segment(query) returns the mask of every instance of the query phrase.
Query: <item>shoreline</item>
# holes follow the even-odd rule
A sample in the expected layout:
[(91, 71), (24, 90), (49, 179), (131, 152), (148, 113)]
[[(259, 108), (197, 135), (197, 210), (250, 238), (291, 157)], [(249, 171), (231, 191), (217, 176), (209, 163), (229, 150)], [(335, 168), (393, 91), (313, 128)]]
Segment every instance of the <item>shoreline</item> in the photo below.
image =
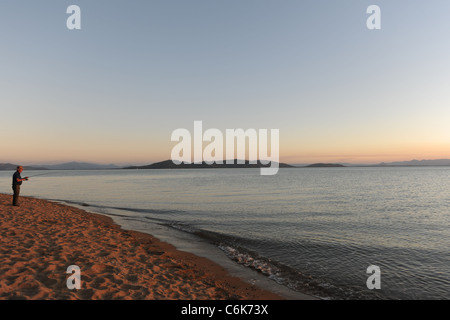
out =
[(173, 245), (177, 250), (191, 253), (197, 256), (203, 257), (216, 263), (227, 270), (229, 275), (239, 278), (247, 282), (257, 286), (264, 290), (274, 293), (288, 300), (320, 300), (320, 298), (297, 291), (278, 283), (274, 280), (269, 278), (268, 274), (263, 274), (255, 269), (243, 265), (238, 263), (231, 258), (218, 246), (194, 234), (174, 228), (152, 222), (147, 222), (143, 223), (143, 221), (131, 223), (127, 218), (107, 212), (100, 212), (88, 209), (92, 206), (84, 204), (69, 203), (61, 200), (54, 200), (58, 203), (71, 206), (96, 214), (100, 214), (112, 218), (114, 222), (126, 230), (131, 230), (149, 234), (163, 242)]
[[(245, 281), (241, 278), (233, 275), (222, 266), (210, 259), (177, 249), (171, 244), (160, 240), (152, 235), (143, 232), (124, 229), (110, 217), (52, 201), (23, 196), (20, 197), (21, 207), (12, 207), (10, 194), (0, 194), (0, 299), (63, 300), (110, 300), (114, 299), (149, 300), (286, 300), (286, 297)], [(66, 282), (69, 276), (66, 271), (70, 265), (79, 265), (81, 276), (81, 289), (68, 289)], [(306, 295), (298, 294), (305, 299), (315, 299)]]

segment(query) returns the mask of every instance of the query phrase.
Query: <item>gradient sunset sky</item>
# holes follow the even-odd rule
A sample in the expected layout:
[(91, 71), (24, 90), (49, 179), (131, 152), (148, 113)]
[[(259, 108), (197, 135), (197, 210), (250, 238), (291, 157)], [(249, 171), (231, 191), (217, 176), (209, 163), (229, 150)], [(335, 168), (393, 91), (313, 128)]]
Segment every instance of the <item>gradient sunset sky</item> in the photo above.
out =
[[(31, 164), (77, 161), (124, 164), (145, 164), (168, 159), (175, 143), (170, 141), (172, 131), (178, 128), (193, 130), (194, 120), (202, 120), (204, 128), (280, 129), (280, 161), (290, 163), (334, 162), (373, 163), (401, 160), (450, 158), (450, 0), (415, 1), (345, 0), (201, 0), (64, 1), (60, 0), (30, 1), (3, 0), (0, 4), (0, 134), (0, 162)], [(81, 7), (81, 30), (68, 30), (66, 8), (73, 3)], [(373, 3), (381, 7), (381, 30), (368, 30), (366, 8)]]

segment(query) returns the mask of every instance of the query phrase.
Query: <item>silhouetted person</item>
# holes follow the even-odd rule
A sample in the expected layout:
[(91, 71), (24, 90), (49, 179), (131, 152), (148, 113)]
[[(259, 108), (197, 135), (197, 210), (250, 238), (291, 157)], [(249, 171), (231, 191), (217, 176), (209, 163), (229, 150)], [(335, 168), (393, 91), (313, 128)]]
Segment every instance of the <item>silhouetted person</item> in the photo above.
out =
[(19, 206), (19, 201), (20, 187), (23, 181), (27, 181), (28, 179), (28, 177), (22, 178), (21, 175), (22, 170), (23, 172), (23, 168), (22, 166), (18, 166), (16, 171), (13, 176), (12, 183), (12, 188), (14, 193), (13, 196), (13, 206)]

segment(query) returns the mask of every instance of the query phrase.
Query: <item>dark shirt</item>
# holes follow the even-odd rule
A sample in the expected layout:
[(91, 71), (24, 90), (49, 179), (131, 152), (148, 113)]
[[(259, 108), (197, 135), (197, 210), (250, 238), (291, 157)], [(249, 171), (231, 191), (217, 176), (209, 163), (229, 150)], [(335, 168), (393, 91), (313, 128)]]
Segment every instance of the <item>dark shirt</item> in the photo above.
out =
[(22, 183), (22, 181), (17, 181), (17, 179), (22, 179), (20, 173), (17, 171), (16, 171), (13, 176), (12, 183), (13, 187), (15, 185), (21, 185)]

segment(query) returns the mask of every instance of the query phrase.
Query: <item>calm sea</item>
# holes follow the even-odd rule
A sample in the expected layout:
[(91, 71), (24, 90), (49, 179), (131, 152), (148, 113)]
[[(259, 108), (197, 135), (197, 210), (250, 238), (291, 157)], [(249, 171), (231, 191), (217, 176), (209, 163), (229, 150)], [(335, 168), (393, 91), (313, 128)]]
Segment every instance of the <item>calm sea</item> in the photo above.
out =
[[(162, 225), (189, 233), (220, 248), (231, 259), (250, 268), (256, 269), (271, 279), (292, 289), (329, 299), (450, 299), (450, 167), (401, 167), (371, 168), (313, 168), (281, 169), (276, 176), (261, 176), (258, 169), (129, 170), (75, 171), (25, 171), (22, 176), (41, 175), (30, 179), (22, 188), (22, 195), (62, 201), (83, 206), (92, 211), (119, 217), (122, 224), (151, 230), (150, 225)], [(366, 269), (372, 265), (379, 266), (381, 289), (368, 290), (366, 283), (370, 275)], [(11, 193), (11, 172), (0, 172), (0, 193)]]

